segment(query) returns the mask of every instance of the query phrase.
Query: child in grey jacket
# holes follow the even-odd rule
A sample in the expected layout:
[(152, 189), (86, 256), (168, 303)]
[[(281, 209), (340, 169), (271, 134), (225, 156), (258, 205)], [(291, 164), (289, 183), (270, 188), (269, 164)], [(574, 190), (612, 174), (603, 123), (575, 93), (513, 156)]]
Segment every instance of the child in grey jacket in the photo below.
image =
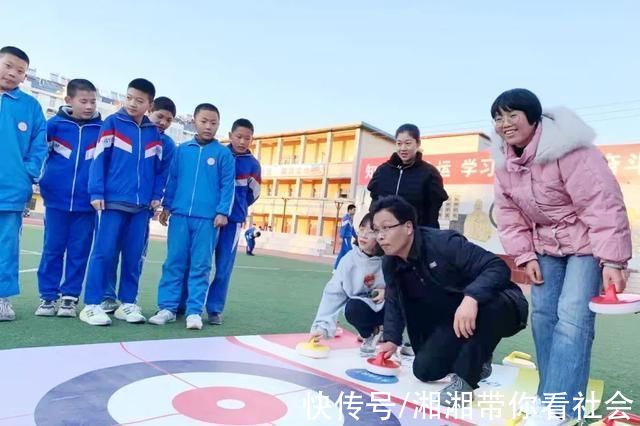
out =
[(331, 338), (335, 336), (339, 312), (344, 307), (346, 320), (356, 328), (363, 340), (360, 352), (362, 356), (373, 356), (384, 319), (384, 301), (385, 285), (382, 272), (382, 251), (378, 245), (372, 227), (372, 215), (366, 214), (360, 223), (357, 238), (357, 245), (343, 257), (332, 277), (325, 287), (316, 317), (311, 328), (311, 338), (317, 341), (321, 338)]

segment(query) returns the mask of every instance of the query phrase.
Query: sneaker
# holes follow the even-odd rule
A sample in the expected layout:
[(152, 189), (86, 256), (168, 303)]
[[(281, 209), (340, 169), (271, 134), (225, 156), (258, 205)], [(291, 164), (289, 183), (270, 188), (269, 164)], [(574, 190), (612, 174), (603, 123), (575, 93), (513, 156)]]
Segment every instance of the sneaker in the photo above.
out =
[(489, 360), (482, 364), (482, 366), (480, 376), (480, 380), (484, 380), (490, 377), (492, 373), (492, 356)]
[(10, 300), (7, 298), (0, 298), (0, 321), (11, 321), (15, 320), (15, 313), (12, 307)]
[(208, 314), (208, 323), (211, 325), (222, 325), (223, 323), (222, 315), (223, 314), (219, 313)]
[(56, 315), (56, 300), (46, 300), (42, 299), (40, 304), (35, 312), (35, 316), (40, 316), (51, 317)]
[(414, 350), (409, 342), (405, 342), (400, 349), (400, 354), (404, 356), (413, 357), (415, 356)]
[(187, 316), (186, 321), (186, 328), (192, 330), (198, 330), (202, 329), (203, 324), (201, 316), (196, 314), (192, 314)]
[(115, 318), (121, 320), (125, 321), (129, 323), (142, 323), (146, 322), (146, 318), (141, 314), (141, 309), (138, 305), (131, 303), (124, 303), (118, 307), (114, 314)]
[(71, 296), (62, 296), (58, 310), (57, 315), (59, 317), (77, 317), (77, 306), (78, 298)]
[(378, 330), (376, 330), (368, 337), (363, 339), (363, 341), (360, 347), (360, 357), (371, 357), (375, 355), (376, 350), (376, 346), (380, 337), (380, 333), (375, 332)]
[(105, 313), (112, 313), (114, 312), (118, 309), (120, 305), (119, 304), (116, 300), (112, 299), (105, 299), (100, 305), (102, 309)]
[(528, 416), (524, 418), (523, 426), (560, 426), (569, 425), (575, 422), (577, 420), (570, 418), (563, 418), (555, 415), (555, 413), (550, 412), (548, 408), (543, 408), (536, 413)]
[(175, 322), (176, 320), (176, 314), (166, 309), (162, 309), (149, 319), (149, 324), (160, 325), (164, 325), (168, 323)]
[[(473, 398), (473, 389), (466, 381), (455, 374), (451, 374), (451, 383), (440, 391), (440, 405), (447, 407), (460, 407)], [(470, 393), (471, 398), (468, 397)]]
[(111, 320), (107, 314), (103, 311), (100, 305), (86, 305), (80, 313), (79, 317), (81, 321), (85, 322), (91, 325), (104, 326), (111, 325)]

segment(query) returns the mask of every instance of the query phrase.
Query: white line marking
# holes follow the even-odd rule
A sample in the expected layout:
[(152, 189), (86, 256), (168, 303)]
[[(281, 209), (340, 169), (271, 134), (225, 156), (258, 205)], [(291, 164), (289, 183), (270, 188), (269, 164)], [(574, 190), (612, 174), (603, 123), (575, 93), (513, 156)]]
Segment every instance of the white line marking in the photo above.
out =
[(32, 269), (19, 270), (19, 273), (38, 272), (38, 268), (30, 268)]

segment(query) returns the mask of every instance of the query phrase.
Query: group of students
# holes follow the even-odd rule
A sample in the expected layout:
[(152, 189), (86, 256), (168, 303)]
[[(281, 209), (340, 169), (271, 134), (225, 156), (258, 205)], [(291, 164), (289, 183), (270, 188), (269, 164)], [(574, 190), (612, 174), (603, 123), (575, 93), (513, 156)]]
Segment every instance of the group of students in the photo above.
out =
[[(135, 300), (149, 236), (149, 221), (158, 207), (163, 207), (159, 222), (168, 226), (168, 251), (158, 290), (158, 311), (148, 322), (166, 325), (184, 310), (188, 329), (201, 329), (203, 308), (212, 324), (220, 324), (236, 250), (237, 237), (249, 207), (260, 195), (260, 164), (249, 152), (254, 126), (244, 118), (233, 123), (228, 148), (215, 139), (221, 115), (215, 105), (204, 103), (194, 108), (195, 138), (177, 147), (164, 132), (175, 115), (175, 104), (166, 97), (155, 98), (155, 86), (144, 78), (130, 82), (124, 108), (102, 121), (96, 110), (96, 89), (88, 80), (76, 79), (68, 83), (66, 105), (47, 123), (37, 101), (17, 88), (25, 78), (30, 58), (18, 48), (0, 48), (0, 134), (5, 149), (0, 162), (0, 321), (16, 318), (8, 297), (18, 295), (19, 238), (24, 207), (32, 195), (32, 184), (39, 183), (46, 207), (44, 248), (38, 278), (42, 301), (35, 314), (74, 317), (86, 270), (85, 300), (80, 319), (92, 325), (110, 325), (108, 310), (115, 310), (115, 318), (136, 324), (146, 320)], [(433, 381), (452, 373), (450, 384), (442, 391), (441, 404), (455, 405), (457, 393), (472, 391), (491, 371), (491, 357), (500, 340), (527, 327), (528, 303), (519, 287), (511, 282), (509, 268), (499, 257), (466, 240), (453, 230), (438, 230), (438, 212), (447, 195), (439, 172), (421, 158), (419, 128), (408, 123), (396, 131), (397, 152), (375, 172), (369, 187), (374, 203), (359, 225), (355, 247), (350, 251), (355, 207), (351, 205), (342, 230), (344, 253), (325, 289), (310, 334), (315, 339), (334, 337), (340, 309), (363, 338), (361, 353), (368, 356), (378, 350), (391, 357), (402, 343), (405, 328), (415, 355), (413, 371), (418, 380)], [(595, 132), (572, 112), (563, 108), (544, 110), (535, 94), (523, 88), (502, 92), (490, 107), (494, 124), (493, 157), (496, 164), (495, 205), (498, 230), (503, 247), (532, 280), (531, 319), (540, 377), (536, 401), (520, 408), (528, 414), (527, 425), (559, 425), (574, 421), (581, 413), (575, 409), (563, 415), (551, 411), (549, 395), (564, 393), (570, 402), (586, 396), (595, 318), (587, 303), (606, 285), (624, 291), (631, 251), (630, 229), (622, 193), (601, 152), (594, 146)], [(119, 306), (114, 306), (117, 261), (120, 259)], [(212, 284), (208, 283), (214, 252), (216, 274)]]
[[(0, 50), (0, 133), (6, 151), (0, 160), (0, 240), (5, 249), (0, 255), (0, 321), (12, 321), (15, 316), (9, 297), (19, 294), (18, 275), (19, 241), (23, 208), (32, 197), (32, 184), (38, 183), (46, 208), (43, 252), (38, 272), (38, 283), (41, 301), (35, 313), (39, 316), (76, 317), (79, 298), (85, 281), (84, 306), (78, 318), (91, 325), (110, 325), (112, 319), (106, 314), (114, 311), (114, 318), (131, 323), (144, 323), (146, 319), (137, 303), (138, 287), (149, 238), (149, 222), (160, 208), (159, 222), (168, 227), (168, 251), (158, 289), (158, 312), (149, 319), (150, 323), (160, 325), (175, 321), (178, 314), (185, 313), (187, 329), (202, 329), (202, 311), (207, 310), (209, 324), (222, 325), (222, 316), (242, 225), (246, 221), (248, 207), (260, 196), (261, 171), (259, 162), (250, 152), (254, 129), (249, 119), (238, 119), (233, 124), (226, 147), (215, 138), (221, 118), (219, 110), (210, 103), (199, 104), (194, 111), (195, 137), (178, 146), (165, 132), (176, 115), (175, 103), (166, 97), (156, 97), (154, 84), (139, 77), (129, 83), (123, 108), (103, 120), (97, 110), (97, 89), (87, 79), (73, 79), (68, 83), (64, 106), (46, 123), (38, 101), (18, 89), (26, 77), (29, 61), (26, 52), (8, 45)], [(215, 253), (215, 278), (208, 282)], [(116, 294), (118, 263), (120, 275)]]
[[(510, 89), (497, 97), (490, 109), (494, 125), (492, 153), (496, 166), (495, 205), (498, 233), (506, 254), (514, 259), (516, 266), (524, 268), (531, 282), (531, 321), (540, 381), (534, 398), (524, 398), (519, 408), (526, 415), (525, 426), (573, 424), (584, 417), (596, 315), (589, 308), (589, 301), (606, 286), (615, 286), (617, 292), (623, 292), (628, 277), (627, 264), (632, 256), (630, 227), (621, 190), (603, 155), (594, 144), (595, 132), (570, 110), (562, 108), (544, 110), (537, 96), (527, 89)], [(344, 307), (345, 319), (357, 329), (362, 339), (361, 354), (367, 357), (377, 349), (388, 357), (395, 355), (406, 331), (415, 356), (412, 373), (421, 381), (437, 381), (450, 374), (451, 381), (440, 393), (440, 405), (451, 406), (466, 403), (480, 380), (490, 376), (493, 351), (501, 339), (516, 334), (527, 326), (529, 304), (518, 286), (511, 282), (511, 271), (502, 259), (469, 241), (453, 230), (438, 230), (437, 213), (447, 196), (439, 171), (421, 158), (419, 129), (408, 123), (396, 131), (397, 152), (375, 172), (369, 187), (373, 201), (357, 232), (357, 246), (343, 256), (324, 291), (310, 337), (316, 340), (335, 336), (339, 311)], [(568, 402), (566, 410), (557, 410), (557, 396)]]

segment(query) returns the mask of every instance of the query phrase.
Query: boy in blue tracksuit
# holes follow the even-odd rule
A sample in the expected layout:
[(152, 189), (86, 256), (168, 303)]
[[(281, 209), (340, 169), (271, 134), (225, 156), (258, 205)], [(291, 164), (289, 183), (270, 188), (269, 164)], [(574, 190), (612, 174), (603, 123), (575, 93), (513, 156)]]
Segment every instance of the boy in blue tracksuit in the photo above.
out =
[[(161, 96), (154, 99), (149, 117), (149, 120), (157, 126), (160, 134), (162, 145), (162, 156), (160, 164), (163, 181), (163, 191), (168, 178), (170, 167), (176, 147), (176, 145), (172, 138), (165, 133), (170, 126), (176, 115), (176, 107), (174, 102), (168, 97)], [(107, 313), (111, 313), (117, 310), (118, 306), (116, 290), (117, 274), (117, 268), (114, 269), (109, 276), (107, 287), (101, 307)], [(145, 240), (145, 247), (141, 261), (143, 264), (148, 247), (149, 232), (147, 232)], [(154, 217), (155, 211), (150, 210), (150, 217)]]
[(0, 159), (0, 321), (10, 321), (16, 319), (9, 297), (19, 294), (19, 239), (23, 213), (32, 196), (32, 185), (37, 182), (41, 172), (41, 168), (48, 149), (46, 141), (46, 122), (40, 105), (36, 99), (21, 91), (18, 87), (25, 79), (29, 64), (29, 59), (25, 52), (15, 47), (7, 46), (0, 49), (0, 139), (3, 151)]
[[(34, 314), (40, 316), (76, 317), (77, 302), (81, 292), (92, 242), (95, 220), (95, 211), (91, 205), (88, 190), (88, 176), (102, 122), (100, 114), (96, 112), (97, 90), (90, 81), (83, 79), (72, 79), (67, 86), (66, 106), (61, 107), (58, 113), (47, 122), (47, 138), (50, 147), (43, 174), (39, 184), (45, 207), (45, 225), (43, 251), (38, 272), (38, 284), (41, 302)], [(66, 252), (64, 281), (61, 283)], [(60, 296), (60, 307), (55, 306)]]
[(347, 213), (342, 219), (340, 230), (340, 237), (342, 241), (341, 248), (336, 260), (334, 267), (334, 271), (336, 270), (340, 261), (345, 254), (349, 252), (352, 248), (352, 239), (357, 237), (353, 223), (353, 219), (356, 209), (356, 205), (350, 204), (347, 209)]
[(246, 254), (250, 256), (254, 256), (253, 251), (255, 247), (255, 239), (261, 236), (260, 230), (258, 232), (254, 226), (250, 226), (245, 232), (244, 236), (246, 241)]
[(260, 193), (261, 175), (260, 163), (251, 153), (249, 149), (253, 139), (254, 128), (252, 123), (246, 119), (238, 119), (233, 124), (232, 129), (229, 135), (230, 141), (228, 148), (235, 158), (235, 179), (236, 187), (233, 208), (227, 225), (221, 228), (215, 252), (215, 276), (209, 289), (206, 306), (209, 324), (216, 325), (222, 325), (222, 314), (225, 305), (229, 284), (236, 255), (238, 240), (240, 236), (242, 224), (246, 220), (248, 209), (259, 197)]
[(91, 325), (109, 325), (111, 320), (101, 307), (109, 275), (114, 270), (120, 248), (122, 258), (119, 293), (118, 297), (123, 303), (115, 312), (115, 318), (132, 323), (141, 323), (147, 321), (136, 303), (143, 254), (148, 225), (150, 210), (160, 205), (163, 188), (163, 178), (161, 170), (162, 146), (158, 129), (145, 115), (151, 106), (155, 95), (155, 89), (152, 83), (144, 79), (135, 79), (129, 84), (124, 108), (104, 120), (89, 173), (88, 187), (92, 205), (99, 213), (94, 245), (89, 262), (84, 300), (85, 307), (80, 314), (80, 319)]
[(186, 310), (186, 325), (188, 329), (202, 329), (201, 316), (206, 297), (218, 229), (226, 225), (233, 205), (234, 191), (235, 163), (231, 151), (214, 139), (219, 123), (219, 113), (216, 107), (210, 104), (200, 104), (195, 108), (194, 119), (197, 135), (194, 139), (179, 146), (172, 164), (163, 204), (164, 208), (160, 221), (164, 225), (171, 214), (168, 232), (168, 249), (158, 290), (158, 302), (159, 312), (148, 321), (159, 326), (175, 320), (182, 292), (184, 277), (187, 272), (188, 296)]

